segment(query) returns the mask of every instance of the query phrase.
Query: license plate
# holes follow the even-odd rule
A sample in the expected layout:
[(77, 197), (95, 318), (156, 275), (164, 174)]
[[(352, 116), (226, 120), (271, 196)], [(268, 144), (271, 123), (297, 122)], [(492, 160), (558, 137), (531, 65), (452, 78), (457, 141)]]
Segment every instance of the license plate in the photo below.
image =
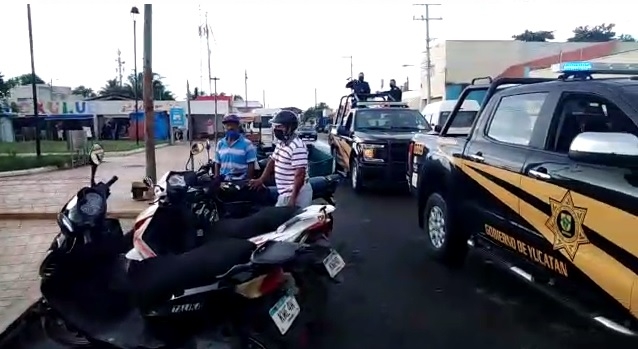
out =
[(415, 188), (417, 188), (418, 180), (418, 173), (414, 172), (412, 175), (411, 180), (411, 185)]
[(331, 278), (333, 278), (346, 266), (345, 262), (338, 252), (334, 250), (325, 258), (324, 257), (323, 263), (327, 271)]
[(293, 295), (286, 295), (281, 298), (269, 311), (271, 317), (281, 334), (284, 335), (290, 328), (299, 314), (301, 309), (297, 301)]

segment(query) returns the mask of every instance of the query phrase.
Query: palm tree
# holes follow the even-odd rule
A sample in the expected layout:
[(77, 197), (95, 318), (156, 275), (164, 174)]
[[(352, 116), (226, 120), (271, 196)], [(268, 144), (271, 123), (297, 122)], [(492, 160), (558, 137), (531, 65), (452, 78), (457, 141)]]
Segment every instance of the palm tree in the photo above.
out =
[(72, 94), (82, 96), (85, 98), (89, 98), (94, 97), (96, 96), (95, 92), (90, 88), (88, 88), (82, 85), (80, 85), (72, 90)]
[(108, 80), (105, 86), (99, 91), (99, 95), (102, 96), (116, 94), (118, 95), (129, 96), (129, 90), (121, 86), (120, 85), (118, 80), (116, 79), (112, 79)]
[[(175, 100), (173, 93), (164, 85), (162, 81), (163, 77), (157, 73), (153, 73), (153, 82), (154, 100)], [(143, 96), (143, 73), (138, 73), (138, 77), (136, 82), (135, 74), (128, 75), (126, 88), (128, 92), (131, 96), (135, 97), (135, 92), (137, 89), (137, 95), (140, 100)]]

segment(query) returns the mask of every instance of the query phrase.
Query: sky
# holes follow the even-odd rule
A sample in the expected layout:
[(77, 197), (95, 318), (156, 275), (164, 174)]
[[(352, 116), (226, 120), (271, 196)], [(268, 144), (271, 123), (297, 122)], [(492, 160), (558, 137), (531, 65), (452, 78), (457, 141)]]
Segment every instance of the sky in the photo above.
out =
[[(350, 59), (345, 57), (352, 56), (354, 74), (363, 71), (373, 90), (380, 90), (380, 80), (395, 78), (400, 84), (408, 75), (411, 81), (419, 81), (419, 67), (426, 44), (425, 22), (412, 20), (425, 14), (423, 6), (413, 6), (414, 0), (245, 0), (197, 2), (186, 0), (174, 1), (153, 1), (152, 14), (152, 67), (179, 99), (185, 99), (187, 80), (192, 90), (195, 86), (209, 92), (205, 42), (198, 37), (198, 28), (206, 12), (214, 38), (210, 39), (212, 76), (219, 76), (218, 91), (245, 96), (244, 71), (248, 76), (248, 99), (263, 101), (271, 108), (293, 106), (305, 109), (315, 104), (315, 90), (318, 101), (336, 107), (340, 96), (347, 92), (344, 86), (350, 74)], [(117, 50), (121, 50), (126, 76), (134, 70), (133, 23), (129, 13), (132, 6), (137, 6), (142, 14), (137, 19), (137, 69), (143, 71), (144, 4), (119, 1), (67, 1), (35, 1), (31, 3), (36, 74), (56, 86), (87, 86), (97, 91), (117, 75)], [(527, 30), (554, 30), (558, 41), (565, 41), (576, 26), (615, 22), (617, 32), (638, 35), (634, 13), (627, 10), (627, 1), (557, 0), (439, 0), (440, 6), (430, 7), (430, 16), (443, 18), (430, 23), (430, 36), (438, 40), (511, 40), (511, 36)], [(26, 3), (18, 1), (2, 1), (0, 11), (4, 30), (0, 56), (0, 71), (6, 78), (30, 72), (30, 62)]]

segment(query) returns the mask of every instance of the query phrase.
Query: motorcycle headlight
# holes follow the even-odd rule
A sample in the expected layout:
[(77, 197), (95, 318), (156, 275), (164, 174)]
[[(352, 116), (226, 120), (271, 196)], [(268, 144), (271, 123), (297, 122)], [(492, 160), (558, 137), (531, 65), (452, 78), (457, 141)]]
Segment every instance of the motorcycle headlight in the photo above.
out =
[(384, 162), (383, 151), (385, 149), (385, 145), (381, 144), (377, 144), (361, 143), (359, 146), (361, 156), (364, 161), (369, 162)]
[(76, 227), (81, 227), (94, 225), (99, 220), (103, 217), (106, 211), (106, 202), (104, 197), (98, 193), (90, 190), (80, 197), (75, 197), (66, 205), (65, 212), (62, 213), (59, 218), (59, 225), (69, 232), (74, 232)]
[(184, 188), (186, 187), (186, 183), (185, 179), (183, 175), (175, 174), (174, 174), (169, 177), (168, 178), (167, 182), (170, 187), (177, 188)]

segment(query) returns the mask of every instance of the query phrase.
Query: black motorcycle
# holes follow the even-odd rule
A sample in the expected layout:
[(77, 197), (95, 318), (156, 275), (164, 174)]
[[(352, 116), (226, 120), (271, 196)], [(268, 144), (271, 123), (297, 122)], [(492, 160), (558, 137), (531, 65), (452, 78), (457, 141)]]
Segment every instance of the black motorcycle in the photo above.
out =
[[(205, 180), (212, 180), (216, 183), (209, 192), (210, 196), (211, 206), (214, 206), (219, 218), (240, 218), (250, 216), (264, 207), (274, 206), (277, 202), (278, 194), (274, 185), (255, 190), (248, 185), (249, 180), (224, 181), (218, 178), (212, 178), (214, 166), (210, 156), (211, 145), (209, 141), (204, 144), (194, 143), (190, 152), (191, 156), (186, 166), (187, 171), (189, 166), (199, 177)], [(334, 195), (339, 184), (344, 175), (339, 173), (326, 176), (312, 177), (308, 181), (313, 190), (313, 200), (321, 199), (331, 205), (336, 206)], [(207, 162), (202, 165), (195, 171), (193, 156), (201, 153), (207, 151)], [(265, 168), (269, 158), (263, 158), (258, 161), (260, 169)], [(167, 172), (158, 182), (161, 191), (168, 173)], [(154, 187), (154, 183), (148, 179), (144, 179), (148, 187)]]
[[(195, 246), (172, 246), (170, 252), (143, 260), (131, 260), (123, 255), (133, 247), (134, 231), (124, 235), (118, 220), (105, 218), (111, 185), (118, 180), (115, 176), (107, 182), (95, 182), (95, 172), (103, 156), (102, 148), (95, 148), (90, 155), (92, 164), (90, 186), (82, 188), (61, 210), (57, 220), (60, 229), (40, 267), (42, 303), (45, 308), (43, 324), (48, 333), (58, 332), (54, 338), (69, 345), (100, 343), (120, 348), (193, 348), (202, 346), (226, 348), (300, 348), (305, 328), (300, 307), (296, 299), (294, 279), (283, 271), (313, 259), (317, 249), (308, 245), (286, 242), (268, 242), (258, 245), (244, 239), (222, 238)], [(178, 226), (173, 235), (197, 236), (197, 233)], [(58, 336), (60, 327), (65, 327), (74, 336)]]

